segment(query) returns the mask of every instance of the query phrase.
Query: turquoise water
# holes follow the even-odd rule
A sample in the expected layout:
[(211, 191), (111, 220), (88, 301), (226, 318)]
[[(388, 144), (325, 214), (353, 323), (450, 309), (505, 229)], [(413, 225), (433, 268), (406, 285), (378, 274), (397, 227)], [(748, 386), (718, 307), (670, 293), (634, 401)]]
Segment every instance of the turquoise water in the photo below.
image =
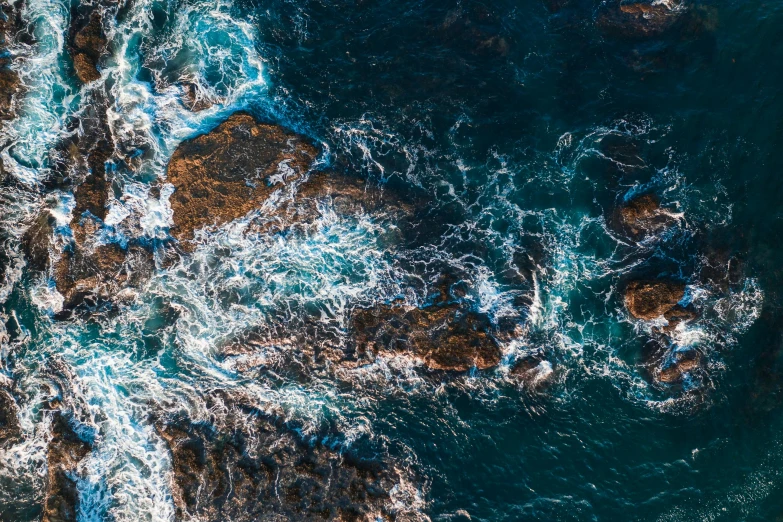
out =
[[(170, 457), (149, 416), (184, 406), (194, 418), (208, 416), (203, 396), (212, 389), (242, 390), (265, 411), (279, 412), (303, 434), (342, 450), (377, 455), (406, 472), (398, 502), (432, 520), (777, 520), (783, 517), (781, 423), (781, 260), (779, 253), (783, 100), (780, 96), (783, 4), (750, 2), (684, 2), (690, 21), (660, 36), (629, 39), (600, 30), (601, 3), (576, 0), (556, 11), (539, 2), (132, 1), (107, 22), (111, 52), (100, 65), (101, 79), (86, 88), (74, 77), (65, 37), (73, 6), (57, 0), (27, 0), (22, 13), (37, 42), (10, 47), (26, 91), (15, 119), (3, 123), (3, 165), (12, 177), (0, 188), (5, 247), (3, 377), (13, 384), (23, 438), (0, 452), (0, 516), (7, 520), (39, 519), (48, 435), (46, 363), (56, 358), (71, 368), (67, 395), (83, 407), (79, 436), (95, 442), (78, 475), (79, 520), (174, 520)], [(58, 241), (69, 237), (73, 195), (46, 185), (52, 150), (94, 103), (95, 89), (105, 94), (115, 149), (139, 159), (135, 167), (117, 166), (102, 237), (105, 242), (166, 241), (171, 221), (167, 187), (153, 191), (178, 143), (212, 129), (239, 109), (304, 134), (322, 150), (316, 166), (351, 172), (414, 206), (409, 222), (401, 226), (382, 212), (348, 219), (324, 208), (311, 234), (246, 235), (252, 215), (202, 235), (199, 248), (168, 267), (161, 264), (134, 297), (110, 312), (61, 321), (54, 316), (63, 303), (50, 278), (27, 269), (18, 245), (25, 227), (45, 201), (54, 211)], [(367, 367), (330, 373), (314, 369), (305, 381), (290, 374), (248, 376), (218, 353), (219, 344), (251, 326), (298, 332), (317, 316), (324, 330), (344, 335), (352, 309), (401, 298), (411, 305), (422, 306), (442, 273), (460, 274), (466, 306), (516, 330), (502, 342), (503, 362), (495, 369), (435, 377), (406, 360), (384, 360)], [(637, 276), (673, 275), (687, 282), (686, 300), (700, 310), (700, 318), (675, 331), (674, 344), (702, 351), (706, 366), (671, 387), (648, 378), (640, 361), (653, 327), (628, 318), (621, 295), (624, 283)], [(614, 209), (635, 195), (650, 192), (677, 216), (676, 225), (639, 243), (623, 240), (607, 224)], [(515, 359), (540, 351), (554, 369), (547, 387), (532, 392), (508, 375)], [(195, 83), (212, 107), (192, 113), (180, 101), (182, 79)], [(308, 347), (266, 346), (264, 357), (292, 356)], [(733, 273), (725, 288), (707, 283), (710, 267)]]

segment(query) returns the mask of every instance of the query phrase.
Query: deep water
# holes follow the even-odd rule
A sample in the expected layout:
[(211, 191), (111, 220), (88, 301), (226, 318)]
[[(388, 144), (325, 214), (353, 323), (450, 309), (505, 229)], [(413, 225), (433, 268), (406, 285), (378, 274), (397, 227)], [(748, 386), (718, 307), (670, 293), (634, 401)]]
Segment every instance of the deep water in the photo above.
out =
[[(17, 117), (2, 122), (2, 188), (2, 380), (18, 406), (21, 441), (0, 448), (0, 520), (41, 519), (53, 395), (79, 412), (78, 435), (94, 445), (74, 478), (80, 499), (78, 520), (175, 520), (170, 457), (154, 419), (183, 408), (195, 418), (210, 418), (202, 396), (215, 389), (241, 391), (304, 437), (338, 451), (373, 456), (404, 470), (396, 507), (436, 521), (485, 520), (783, 521), (783, 249), (783, 155), (783, 38), (783, 2), (683, 1), (681, 22), (661, 34), (639, 37), (606, 32), (598, 23), (605, 5), (597, 0), (454, 1), (126, 0), (104, 21), (110, 50), (99, 64), (100, 79), (87, 87), (76, 78), (65, 40), (78, 3), (61, 0), (25, 0), (21, 15), (35, 42), (15, 41), (8, 49), (26, 91), (19, 95)], [(293, 130), (320, 148), (315, 169), (354, 175), (413, 209), (402, 225), (380, 212), (349, 220), (325, 208), (311, 234), (245, 234), (256, 215), (199, 234), (199, 247), (169, 263), (162, 260), (172, 222), (165, 166), (180, 142), (210, 131), (238, 110)], [(433, 373), (401, 356), (354, 369), (244, 373), (217, 352), (217, 345), (250, 327), (299, 332), (314, 322), (345, 341), (353, 309), (399, 300), (416, 307), (429, 304), (444, 273), (459, 283), (458, 299), (502, 331), (502, 362), (492, 369)], [(73, 188), (51, 183), (53, 152), (64, 136), (84, 132), (98, 92), (106, 99), (116, 161), (110, 162), (111, 195), (100, 241), (122, 245), (139, 238), (158, 255), (154, 273), (130, 300), (63, 319), (53, 274), (31, 271), (21, 248), (22, 236), (44, 204), (56, 218), (54, 251), (72, 237)], [(699, 310), (699, 317), (670, 334), (673, 347), (700, 351), (702, 367), (670, 385), (653, 379), (643, 363), (645, 346), (657, 325), (629, 317), (622, 295), (630, 279), (672, 277), (687, 283), (684, 301)], [(640, 241), (629, 240), (610, 226), (615, 209), (650, 192), (675, 216), (674, 224)], [(543, 386), (522, 385), (509, 372), (517, 360), (530, 353), (542, 354), (553, 371)], [(180, 100), (184, 79), (213, 104), (200, 112), (189, 111)], [(264, 345), (264, 357), (298, 359), (310, 346)], [(69, 368), (65, 391), (53, 389), (48, 365), (54, 359)]]

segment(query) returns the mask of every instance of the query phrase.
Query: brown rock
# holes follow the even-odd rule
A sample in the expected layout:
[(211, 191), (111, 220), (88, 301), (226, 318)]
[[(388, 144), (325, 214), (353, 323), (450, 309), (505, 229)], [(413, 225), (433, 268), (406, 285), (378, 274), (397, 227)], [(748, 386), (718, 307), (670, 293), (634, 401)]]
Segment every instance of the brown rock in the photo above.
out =
[(96, 63), (84, 53), (78, 53), (73, 58), (74, 68), (77, 76), (82, 83), (88, 83), (100, 79), (100, 74), (97, 69)]
[(625, 296), (625, 305), (629, 312), (635, 319), (652, 320), (662, 316), (674, 308), (684, 296), (685, 284), (669, 280), (653, 280), (649, 281), (633, 281), (627, 285)]
[(668, 212), (660, 207), (658, 199), (653, 194), (646, 194), (634, 198), (616, 210), (613, 218), (616, 228), (634, 240), (642, 239), (647, 236), (661, 231), (674, 223), (674, 217)]
[(0, 120), (9, 120), (15, 118), (14, 102), (17, 95), (21, 89), (21, 82), (17, 72), (11, 69), (6, 65), (0, 65)]
[(669, 332), (675, 329), (678, 324), (689, 322), (698, 318), (698, 313), (690, 307), (683, 307), (680, 305), (676, 305), (676, 306), (664, 313), (664, 318), (670, 323), (664, 328), (664, 332)]
[(63, 310), (71, 310), (83, 303), (94, 305), (111, 299), (124, 288), (137, 286), (148, 277), (153, 268), (152, 254), (141, 246), (132, 246), (125, 250), (117, 244), (108, 244), (89, 249), (76, 245), (73, 251), (65, 251), (55, 266), (54, 277), (57, 289), (64, 297)]
[(381, 353), (406, 353), (423, 361), (424, 365), (432, 370), (466, 371), (472, 368), (486, 369), (497, 365), (501, 358), (501, 350), (494, 338), (488, 333), (489, 321), (485, 315), (463, 310), (458, 304), (441, 304), (420, 308), (408, 308), (396, 305), (380, 305), (374, 308), (357, 310), (352, 317), (352, 327), (358, 357), (366, 357)]
[[(82, 83), (88, 83), (100, 79), (100, 74), (97, 68), (97, 64), (107, 48), (107, 42), (103, 32), (102, 24), (101, 5), (95, 5), (90, 8), (88, 14), (74, 16), (72, 20), (71, 33), (73, 37), (69, 46), (76, 74)], [(77, 31), (75, 29), (87, 19), (86, 24)]]
[(53, 424), (53, 436), (49, 444), (47, 461), (48, 467), (42, 522), (75, 522), (77, 519), (79, 500), (75, 482), (68, 476), (76, 471), (78, 464), (90, 451), (90, 445), (80, 439), (69, 425), (68, 421), (61, 412), (56, 412)]
[(18, 407), (12, 395), (5, 389), (0, 388), (0, 447), (15, 443), (20, 439), (21, 434), (21, 430), (18, 418)]
[(27, 230), (22, 237), (22, 241), (21, 246), (30, 269), (38, 271), (42, 271), (46, 269), (49, 263), (49, 252), (54, 223), (54, 219), (48, 209), (46, 209), (41, 212), (33, 223)]
[(213, 424), (194, 422), (185, 415), (156, 423), (156, 429), (170, 449), (172, 458), (172, 492), (176, 509), (175, 520), (188, 520), (249, 522), (259, 520), (376, 520), (379, 515), (384, 520), (391, 520), (389, 492), (399, 480), (397, 472), (382, 461), (360, 459), (348, 453), (342, 455), (317, 443), (310, 443), (273, 417), (262, 413), (251, 404), (219, 392), (213, 397), (206, 397), (208, 405), (218, 405), (221, 411), (235, 412)]
[(658, 372), (658, 378), (661, 382), (668, 383), (672, 383), (679, 380), (687, 373), (699, 367), (701, 360), (701, 356), (699, 352), (695, 350), (688, 350), (684, 351), (678, 351), (673, 354), (673, 360)]
[(600, 30), (606, 34), (612, 36), (635, 39), (641, 39), (659, 36), (673, 27), (677, 22), (681, 13), (671, 9), (663, 3), (657, 4), (647, 1), (637, 1), (633, 2), (610, 2), (605, 4), (599, 9), (596, 22)]
[(192, 112), (198, 112), (210, 108), (214, 104), (208, 97), (204, 96), (197, 85), (193, 83), (187, 82), (182, 85), (183, 90), (182, 99), (183, 104)]
[(289, 132), (278, 126), (258, 123), (249, 114), (239, 113), (233, 115), (213, 131), (182, 143), (173, 154), (168, 167), (168, 180), (177, 189), (170, 199), (174, 224), (171, 234), (187, 248), (193, 248), (185, 243), (193, 238), (195, 231), (204, 227), (223, 224), (238, 218), (261, 205), (281, 184), (305, 174), (317, 154), (317, 150), (302, 137)]
[(535, 353), (526, 355), (517, 360), (511, 368), (509, 374), (519, 381), (525, 388), (536, 390), (548, 384), (551, 380), (553, 373), (552, 366), (541, 353)]

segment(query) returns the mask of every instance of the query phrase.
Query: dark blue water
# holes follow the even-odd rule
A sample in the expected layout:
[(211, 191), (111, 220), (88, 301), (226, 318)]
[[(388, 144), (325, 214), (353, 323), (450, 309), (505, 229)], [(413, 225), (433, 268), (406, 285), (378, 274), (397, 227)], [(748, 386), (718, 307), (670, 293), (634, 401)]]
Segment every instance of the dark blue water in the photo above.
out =
[[(206, 416), (208, 390), (239, 390), (310, 438), (342, 451), (376, 456), (406, 472), (397, 510), (436, 520), (778, 520), (783, 518), (781, 410), (783, 358), (781, 175), (783, 4), (733, 1), (671, 4), (673, 24), (653, 34), (607, 27), (603, 16), (619, 6), (590, 0), (489, 2), (129, 1), (104, 21), (110, 48), (99, 64), (100, 79), (85, 87), (75, 77), (63, 34), (75, 10), (67, 1), (28, 0), (21, 14), (37, 41), (9, 47), (26, 92), (19, 96), (17, 116), (3, 123), (5, 249), (3, 375), (18, 407), (20, 440), (0, 450), (0, 502), (9, 521), (40, 518), (50, 421), (46, 413), (46, 363), (57, 356), (69, 367), (82, 438), (96, 440), (74, 476), (80, 499), (78, 520), (175, 520), (170, 458), (151, 417), (183, 407), (194, 417)], [(101, 242), (126, 245), (136, 239), (162, 256), (171, 225), (166, 188), (157, 193), (170, 155), (183, 140), (208, 132), (238, 110), (304, 135), (321, 150), (316, 169), (349, 174), (412, 210), (401, 224), (380, 212), (350, 221), (325, 213), (313, 234), (268, 237), (245, 235), (246, 218), (205, 233), (200, 247), (172, 264), (158, 261), (149, 281), (113, 311), (62, 319), (53, 273), (35, 274), (20, 251), (21, 237), (43, 203), (53, 210), (56, 237), (71, 238), (72, 188), (47, 185), (53, 166), (51, 152), (85, 115), (99, 90), (105, 98), (116, 156), (139, 158), (111, 164), (112, 193), (98, 233)], [(500, 340), (503, 361), (488, 370), (432, 374), (416, 364), (391, 360), (350, 371), (316, 370), (305, 380), (284, 369), (273, 376), (243, 373), (222, 359), (216, 347), (236, 333), (260, 325), (295, 334), (315, 316), (339, 335), (350, 336), (349, 320), (354, 309), (401, 299), (411, 306), (426, 306), (444, 273), (460, 281), (456, 301), (488, 317)], [(666, 338), (675, 348), (699, 350), (701, 366), (671, 384), (654, 379), (645, 363), (645, 344), (656, 337), (655, 324), (630, 317), (622, 297), (629, 280), (672, 277), (686, 284), (684, 301), (700, 313)], [(674, 217), (672, 224), (641, 241), (628, 240), (610, 226), (615, 211), (640, 194), (653, 194)], [(509, 373), (516, 361), (540, 353), (553, 371), (543, 386), (527, 387)], [(295, 357), (325, 340), (315, 336), (264, 348), (264, 357)], [(182, 78), (195, 83), (212, 106), (192, 113), (180, 103)]]

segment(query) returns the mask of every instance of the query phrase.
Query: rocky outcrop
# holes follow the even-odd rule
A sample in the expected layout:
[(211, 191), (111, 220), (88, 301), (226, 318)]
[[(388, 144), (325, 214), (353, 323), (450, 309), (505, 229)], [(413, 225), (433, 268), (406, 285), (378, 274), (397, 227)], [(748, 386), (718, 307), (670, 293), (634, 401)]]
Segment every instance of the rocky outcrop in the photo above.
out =
[(680, 19), (681, 10), (671, 8), (667, 2), (655, 3), (651, 1), (632, 1), (634, 2), (611, 1), (604, 4), (599, 8), (595, 23), (601, 31), (609, 36), (636, 39), (641, 39), (659, 36), (674, 27)]
[(46, 486), (42, 522), (76, 522), (79, 504), (78, 492), (73, 477), (78, 465), (90, 452), (90, 445), (81, 439), (74, 431), (64, 413), (56, 412), (53, 420), (52, 437), (48, 445)]
[(184, 82), (182, 85), (182, 102), (191, 112), (197, 112), (208, 109), (213, 105), (213, 101), (209, 98), (197, 84), (190, 82)]
[(693, 371), (700, 366), (701, 360), (701, 355), (696, 349), (688, 349), (686, 350), (675, 350), (657, 373), (657, 377), (659, 381), (670, 384), (680, 381), (685, 375)]
[(154, 267), (151, 252), (142, 246), (132, 245), (125, 249), (117, 244), (102, 244), (92, 247), (75, 246), (73, 250), (68, 250), (63, 253), (54, 268), (54, 278), (57, 289), (64, 297), (63, 309), (66, 313), (83, 304), (93, 307), (117, 297), (123, 289), (137, 287), (149, 277)]
[(664, 230), (675, 223), (676, 217), (673, 213), (662, 208), (658, 199), (653, 194), (645, 194), (634, 198), (617, 208), (613, 216), (612, 222), (615, 229), (634, 240), (640, 240)]
[(212, 131), (182, 143), (173, 154), (168, 166), (167, 179), (176, 189), (170, 200), (173, 216), (172, 236), (181, 242), (183, 249), (194, 248), (190, 243), (196, 231), (205, 227), (223, 224), (238, 218), (259, 207), (274, 191), (285, 183), (300, 177), (307, 171), (317, 155), (317, 150), (302, 137), (275, 125), (258, 123), (250, 114), (239, 113), (233, 115)]
[(632, 317), (648, 321), (657, 319), (673, 309), (684, 296), (685, 284), (677, 281), (662, 280), (633, 281), (628, 284), (625, 291), (625, 305)]
[(22, 90), (21, 81), (17, 72), (12, 67), (12, 58), (10, 54), (9, 47), (15, 37), (20, 39), (26, 43), (32, 43), (32, 36), (23, 30), (24, 24), (21, 15), (24, 2), (21, 0), (3, 2), (0, 6), (0, 120), (6, 120), (13, 119), (16, 115), (16, 101)]
[(21, 245), (29, 268), (36, 271), (43, 271), (48, 267), (50, 254), (51, 240), (55, 221), (48, 209), (44, 209), (36, 218), (32, 224), (23, 235)]
[(554, 370), (553, 366), (546, 358), (543, 353), (538, 352), (530, 354), (527, 354), (516, 360), (509, 371), (509, 375), (527, 389), (535, 391), (539, 390), (550, 384), (554, 376)]
[(232, 521), (279, 520), (395, 520), (389, 494), (401, 477), (392, 467), (379, 460), (363, 460), (349, 453), (342, 454), (316, 443), (307, 441), (279, 420), (263, 413), (247, 402), (222, 392), (206, 397), (208, 407), (219, 405), (219, 411), (230, 412), (228, 417), (212, 423), (194, 421), (184, 414), (168, 419), (159, 420), (155, 426), (172, 453), (172, 492), (176, 509), (176, 520)]
[(97, 68), (97, 64), (107, 49), (107, 42), (102, 25), (102, 8), (99, 2), (90, 6), (84, 5), (81, 12), (77, 9), (72, 15), (72, 22), (70, 32), (69, 50), (72, 57), (74, 68), (77, 76), (82, 83), (89, 83), (99, 79), (101, 75)]
[(497, 341), (489, 334), (490, 324), (486, 315), (466, 310), (458, 303), (445, 303), (418, 308), (394, 304), (377, 306), (373, 308), (360, 309), (354, 312), (351, 323), (357, 358), (371, 360), (377, 355), (407, 355), (419, 360), (430, 370), (466, 371), (472, 368), (485, 369), (496, 366), (501, 360), (501, 351)]
[(20, 439), (21, 431), (20, 425), (18, 419), (18, 408), (16, 402), (10, 392), (4, 388), (0, 388), (0, 448), (8, 445), (12, 445)]

